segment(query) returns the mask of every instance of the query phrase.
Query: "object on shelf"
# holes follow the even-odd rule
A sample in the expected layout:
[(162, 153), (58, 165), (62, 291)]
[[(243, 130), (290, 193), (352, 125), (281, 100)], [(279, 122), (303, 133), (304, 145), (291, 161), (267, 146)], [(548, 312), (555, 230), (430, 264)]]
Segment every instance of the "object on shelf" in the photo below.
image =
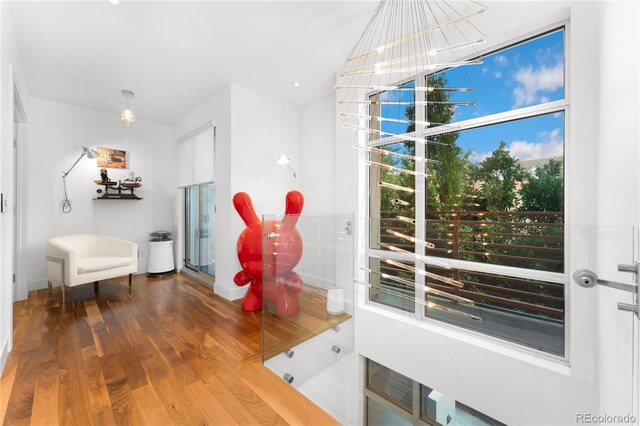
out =
[(339, 314), (344, 312), (345, 306), (344, 297), (344, 293), (343, 289), (339, 288), (333, 288), (327, 290), (327, 312), (330, 314)]
[(149, 250), (147, 268), (147, 275), (153, 277), (158, 277), (168, 275), (174, 273), (175, 269), (173, 249), (173, 242), (171, 238), (171, 232), (167, 231), (156, 231), (150, 233)]
[[(142, 198), (137, 196), (134, 192), (134, 190), (141, 187), (141, 177), (137, 177), (132, 181), (128, 181), (126, 178), (125, 181), (94, 180), (95, 183), (104, 187), (104, 189), (98, 189), (97, 193), (102, 195), (93, 198), (99, 200), (112, 199), (118, 199), (141, 200)], [(108, 176), (105, 169), (104, 172), (104, 176), (101, 169), (101, 177)], [(129, 191), (128, 193), (122, 191)]]
[(140, 184), (140, 183), (142, 180), (142, 178), (138, 176), (135, 176), (135, 172), (131, 171), (129, 173), (129, 177), (125, 179), (124, 178), (123, 184)]
[(108, 173), (105, 167), (100, 170), (100, 175), (102, 183), (103, 182), (108, 182), (109, 180)]
[[(286, 197), (285, 215), (282, 221), (276, 220), (261, 221), (256, 214), (249, 195), (243, 192), (237, 193), (233, 198), (233, 205), (247, 226), (238, 237), (237, 248), (238, 257), (242, 270), (235, 275), (234, 281), (237, 286), (251, 285), (243, 300), (242, 309), (246, 311), (255, 311), (262, 309), (263, 295), (263, 270), (272, 271), (268, 276), (272, 276), (274, 281), (265, 286), (264, 298), (265, 302), (274, 304), (276, 314), (280, 316), (291, 316), (299, 313), (300, 305), (298, 294), (303, 288), (302, 279), (293, 270), (301, 259), (303, 246), (301, 237), (295, 226), (304, 204), (304, 198), (299, 191), (290, 191)], [(265, 236), (264, 247), (266, 251), (263, 264), (263, 231)], [(273, 274), (277, 265), (277, 277)]]

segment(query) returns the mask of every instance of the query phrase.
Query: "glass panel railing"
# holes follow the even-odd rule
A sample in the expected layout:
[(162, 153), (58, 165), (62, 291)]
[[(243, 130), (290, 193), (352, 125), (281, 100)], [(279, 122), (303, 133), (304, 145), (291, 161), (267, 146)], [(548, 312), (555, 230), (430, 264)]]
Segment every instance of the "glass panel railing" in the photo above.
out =
[(353, 350), (353, 218), (349, 216), (264, 216), (262, 237), (263, 291), (263, 364), (296, 388), (345, 356)]

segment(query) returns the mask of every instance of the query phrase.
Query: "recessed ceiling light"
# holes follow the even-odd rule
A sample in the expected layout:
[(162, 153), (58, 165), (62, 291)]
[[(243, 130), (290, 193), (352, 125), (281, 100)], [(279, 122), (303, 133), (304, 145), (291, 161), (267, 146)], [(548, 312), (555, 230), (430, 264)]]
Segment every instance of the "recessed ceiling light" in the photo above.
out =
[(295, 87), (299, 87), (300, 85), (301, 84), (297, 81), (294, 81), (293, 83), (292, 81), (292, 85)]
[(120, 2), (120, 0), (107, 0), (113, 5), (118, 5)]

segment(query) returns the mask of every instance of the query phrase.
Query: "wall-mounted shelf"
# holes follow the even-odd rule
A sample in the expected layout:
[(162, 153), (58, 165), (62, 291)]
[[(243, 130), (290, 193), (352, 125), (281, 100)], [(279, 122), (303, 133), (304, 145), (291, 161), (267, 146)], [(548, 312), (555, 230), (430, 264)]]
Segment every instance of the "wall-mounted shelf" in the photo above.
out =
[(120, 194), (122, 195), (114, 194), (104, 194), (106, 195), (99, 196), (95, 196), (94, 195), (93, 200), (131, 200), (138, 201), (143, 200), (143, 197), (139, 197), (134, 194)]
[[(124, 183), (112, 181), (105, 181), (97, 180), (93, 182), (104, 187), (104, 193), (99, 196), (94, 196), (92, 200), (142, 200), (143, 198), (137, 196), (134, 192), (134, 190), (141, 187), (141, 183)], [(129, 193), (125, 193), (124, 191), (130, 191)], [(101, 193), (102, 189), (97, 191)]]

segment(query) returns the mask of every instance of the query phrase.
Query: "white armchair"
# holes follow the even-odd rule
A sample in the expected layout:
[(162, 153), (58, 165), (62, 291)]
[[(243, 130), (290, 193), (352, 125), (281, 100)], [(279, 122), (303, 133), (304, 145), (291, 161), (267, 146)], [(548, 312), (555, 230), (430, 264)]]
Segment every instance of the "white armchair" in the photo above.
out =
[(65, 303), (65, 286), (70, 287), (93, 282), (97, 291), (98, 281), (123, 276), (129, 274), (129, 286), (131, 286), (132, 274), (137, 272), (137, 244), (124, 240), (107, 236), (91, 234), (79, 234), (62, 236), (49, 239), (47, 245), (47, 267), (48, 283), (50, 293), (53, 284), (60, 284), (62, 288), (62, 303)]

